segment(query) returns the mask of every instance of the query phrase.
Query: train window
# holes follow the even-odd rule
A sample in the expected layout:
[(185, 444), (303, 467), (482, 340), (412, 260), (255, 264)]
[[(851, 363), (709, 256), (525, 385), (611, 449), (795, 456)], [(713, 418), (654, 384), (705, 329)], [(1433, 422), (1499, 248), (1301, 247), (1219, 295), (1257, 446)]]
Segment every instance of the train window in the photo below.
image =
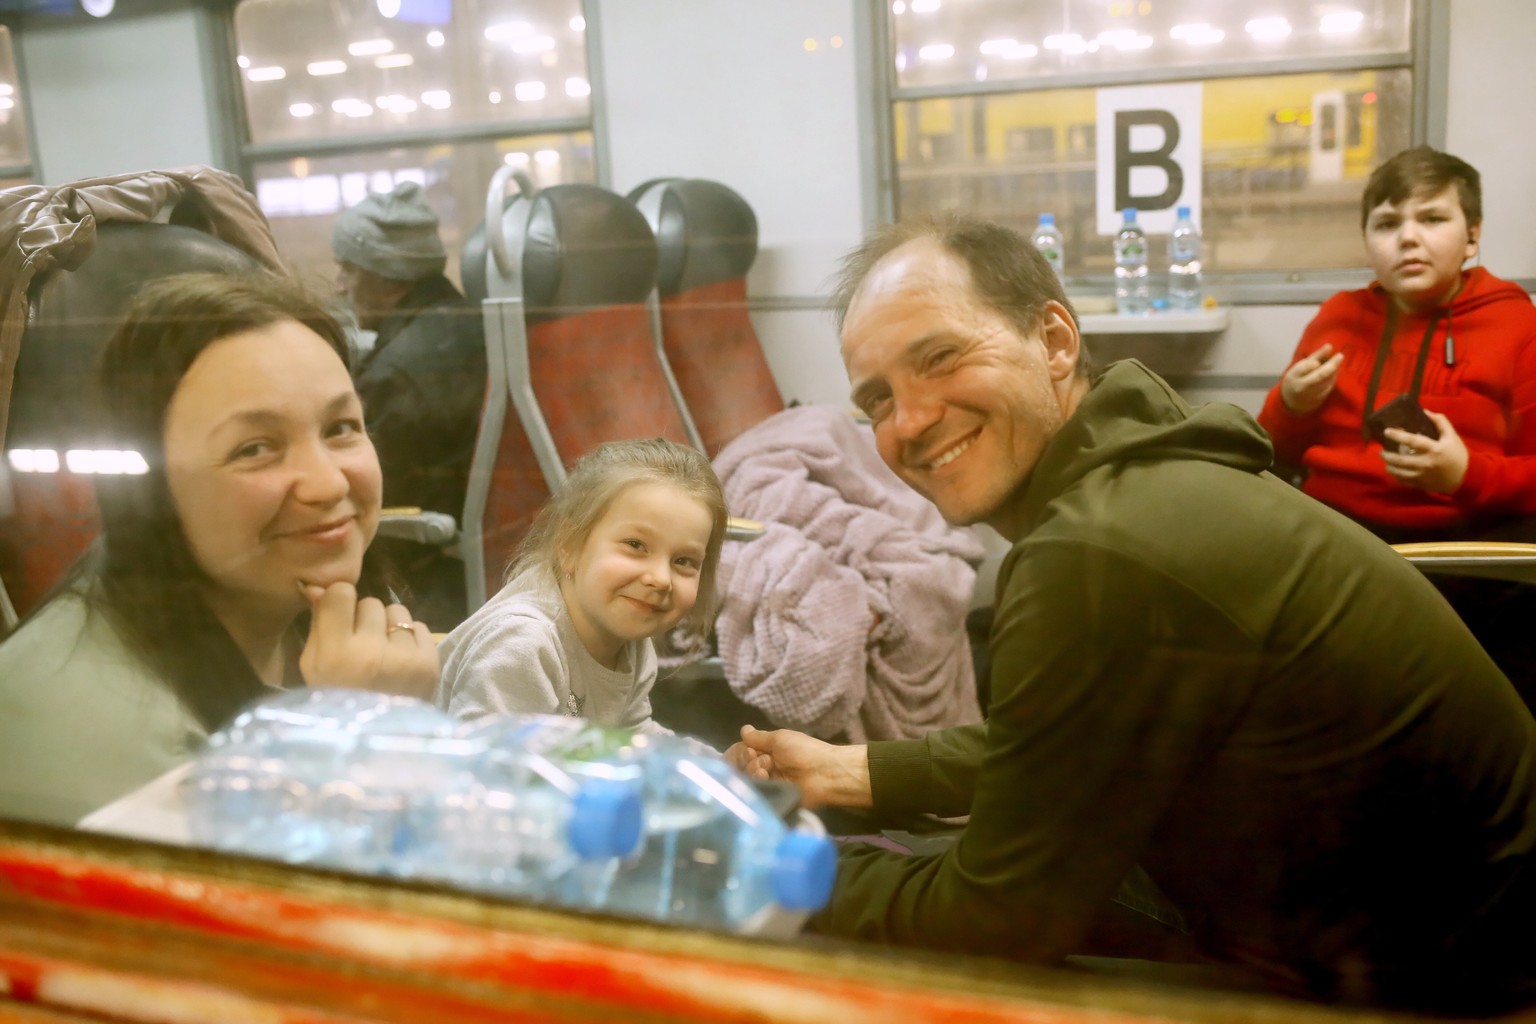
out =
[(257, 185), (257, 194), (287, 260), (302, 271), (331, 273), (330, 227), (338, 210), (404, 179), (421, 181), (442, 221), (445, 244), (454, 255), (468, 232), (484, 217), (484, 186), (497, 164), (506, 161), (525, 168), (538, 184), (594, 180), (591, 89), (581, 0), (486, 0), (473, 4), (425, 0), (240, 0), (233, 19), (249, 140), (245, 153)]
[[(1203, 231), (1208, 266), (1223, 272), (1291, 268), (1327, 269), (1358, 266), (1362, 257), (1357, 213), (1361, 188), (1371, 169), (1384, 157), (1410, 144), (1411, 79), (1408, 71), (1388, 70), (1221, 79), (1205, 82), (1203, 110)], [(1023, 229), (1033, 227), (1040, 212), (1053, 211), (1066, 240), (1067, 272), (1077, 274), (1108, 274), (1112, 267), (1110, 240), (1097, 234), (1095, 223), (1095, 163), (1084, 121), (1094, 118), (1096, 96), (1091, 88), (917, 99), (896, 102), (897, 206), (903, 214), (960, 209)], [(1349, 123), (1332, 137), (1350, 140), (1336, 174), (1321, 173), (1313, 165), (1313, 96), (1342, 91), (1364, 96), (1358, 107), (1346, 105), (1342, 112)], [(945, 146), (933, 132), (940, 126), (985, 133), (983, 144), (957, 138)], [(928, 113), (937, 104), (945, 105), (945, 118)], [(926, 133), (914, 139), (911, 127), (921, 125)], [(1054, 151), (1065, 154), (1059, 159), (1041, 159)]]
[(444, 145), (406, 146), (341, 155), (305, 157), (256, 162), (253, 167), (257, 198), (292, 269), (314, 280), (335, 274), (329, 239), (335, 215), (371, 191), (386, 191), (402, 181), (413, 180), (426, 187), (428, 201), (441, 219), (440, 233), (450, 258), (447, 274), (458, 278), (457, 258), (470, 231), (485, 217), (485, 184), (499, 164), (507, 163), (525, 171), (540, 186), (571, 180), (590, 181), (596, 176), (590, 132), (532, 136)]
[(10, 187), (31, 181), (31, 157), (19, 75), (15, 60), (12, 36), (8, 28), (0, 25), (0, 187)]
[[(512, 123), (590, 116), (584, 23), (579, 0), (541, 0), (464, 5), (417, 3), (427, 17), (408, 20), (412, 4), (382, 5), (371, 0), (243, 0), (235, 14), (243, 88), (252, 142), (315, 139), (487, 122)], [(439, 8), (450, 16), (440, 23), (433, 15)], [(380, 13), (381, 9), (398, 9), (391, 18)]]
[(1201, 82), (1202, 218), (1207, 267), (1216, 273), (1339, 269), (1361, 265), (1357, 207), (1364, 180), (1383, 159), (1414, 142), (1413, 0), (1360, 0), (1320, 5), (1307, 0), (1275, 0), (1261, 17), (1193, 0), (1112, 0), (1102, 5), (1028, 5), (995, 0), (896, 0), (885, 8), (891, 77), (892, 213), (900, 216), (958, 208), (1027, 229), (1041, 212), (1052, 211), (1065, 235), (1068, 274), (1107, 274), (1111, 267), (1110, 239), (1096, 225), (1096, 103), (1098, 87)]
[(898, 85), (906, 88), (1014, 81), (1047, 84), (1051, 79), (1149, 69), (1160, 71), (1199, 67), (1202, 74), (1228, 66), (1254, 67), (1279, 60), (1382, 56), (1408, 50), (1410, 0), (1358, 0), (1321, 4), (1308, 0), (1274, 0), (1259, 10), (1252, 4), (1211, 4), (1204, 0), (1108, 0), (1101, 4), (1022, 4), (1012, 0), (895, 0), (890, 6)]

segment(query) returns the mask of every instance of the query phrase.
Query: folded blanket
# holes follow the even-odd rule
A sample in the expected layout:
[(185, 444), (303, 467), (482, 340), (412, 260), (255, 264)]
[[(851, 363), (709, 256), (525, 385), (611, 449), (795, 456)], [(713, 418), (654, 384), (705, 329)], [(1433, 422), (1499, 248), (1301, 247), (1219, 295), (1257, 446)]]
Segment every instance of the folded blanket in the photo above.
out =
[(782, 725), (849, 742), (915, 737), (936, 729), (980, 720), (973, 668), (964, 624), (983, 547), (971, 531), (949, 527), (930, 503), (903, 484), (879, 459), (869, 430), (835, 407), (813, 406), (788, 409), (741, 434), (714, 459), (732, 514), (765, 522), (767, 533), (755, 541), (726, 544), (719, 578), (725, 601), (716, 629), (727, 678), (738, 695)]

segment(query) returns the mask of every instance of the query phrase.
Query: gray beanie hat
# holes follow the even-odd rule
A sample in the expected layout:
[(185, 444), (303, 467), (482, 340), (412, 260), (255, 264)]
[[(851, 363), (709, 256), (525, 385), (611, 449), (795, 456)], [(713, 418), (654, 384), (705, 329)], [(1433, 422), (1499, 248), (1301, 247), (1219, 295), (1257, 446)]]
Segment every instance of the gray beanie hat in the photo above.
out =
[(446, 253), (438, 233), (438, 217), (427, 204), (420, 184), (408, 181), (399, 184), (389, 193), (373, 193), (338, 216), (333, 229), (332, 242), (336, 258), (388, 279), (399, 281), (414, 281), (441, 273), (446, 264)]

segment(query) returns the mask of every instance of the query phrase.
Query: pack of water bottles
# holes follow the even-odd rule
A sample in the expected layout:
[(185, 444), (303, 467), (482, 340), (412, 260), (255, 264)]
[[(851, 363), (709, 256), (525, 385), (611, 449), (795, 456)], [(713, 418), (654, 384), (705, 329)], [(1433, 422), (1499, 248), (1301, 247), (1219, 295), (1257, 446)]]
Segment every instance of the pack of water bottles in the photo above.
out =
[(499, 716), (463, 724), (423, 701), (349, 690), (294, 690), (254, 704), (215, 736), (180, 784), (191, 838), (200, 845), (300, 864), (449, 883), (467, 889), (570, 907), (754, 934), (789, 934), (829, 899), (835, 868), (834, 847), (814, 817), (802, 812), (788, 825), (759, 790), (704, 745), (682, 737), (652, 736), (559, 716)]

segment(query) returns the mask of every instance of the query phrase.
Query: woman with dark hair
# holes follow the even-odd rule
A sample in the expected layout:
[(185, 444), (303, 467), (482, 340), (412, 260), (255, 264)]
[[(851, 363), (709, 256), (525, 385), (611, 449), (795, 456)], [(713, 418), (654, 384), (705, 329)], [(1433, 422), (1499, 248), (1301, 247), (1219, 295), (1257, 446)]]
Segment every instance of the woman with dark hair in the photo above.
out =
[(346, 337), (319, 301), (281, 277), (198, 274), (169, 278), (147, 286), (105, 348), (97, 375), (102, 448), (129, 451), (130, 472), (96, 477), (102, 536), (64, 587), (0, 646), (0, 815), (68, 824), (184, 761), (246, 702), (270, 689), (305, 685), (355, 687), (426, 696), (436, 684), (438, 661), (431, 633), (391, 596), (369, 550), (378, 522), (383, 482), (348, 369)]

